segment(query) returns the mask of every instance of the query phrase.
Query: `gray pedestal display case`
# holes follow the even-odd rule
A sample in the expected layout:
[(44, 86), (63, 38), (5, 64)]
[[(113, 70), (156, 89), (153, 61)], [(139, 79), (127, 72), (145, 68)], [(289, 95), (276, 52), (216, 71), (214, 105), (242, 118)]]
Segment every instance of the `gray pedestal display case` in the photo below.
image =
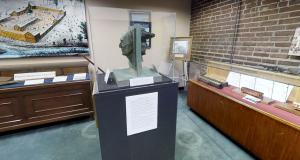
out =
[[(157, 82), (153, 84), (133, 87), (119, 87), (115, 84), (106, 84), (103, 79), (104, 75), (98, 75), (97, 78), (99, 91), (94, 96), (99, 127), (100, 142), (101, 150), (102, 160), (174, 160), (175, 154), (176, 123), (178, 90), (178, 83), (173, 81), (166, 77), (162, 78), (161, 82)], [(157, 120), (157, 128), (136, 134), (130, 135), (127, 134), (127, 121), (126, 116), (128, 116), (126, 112), (126, 97), (131, 96), (147, 94), (148, 93), (158, 93)]]

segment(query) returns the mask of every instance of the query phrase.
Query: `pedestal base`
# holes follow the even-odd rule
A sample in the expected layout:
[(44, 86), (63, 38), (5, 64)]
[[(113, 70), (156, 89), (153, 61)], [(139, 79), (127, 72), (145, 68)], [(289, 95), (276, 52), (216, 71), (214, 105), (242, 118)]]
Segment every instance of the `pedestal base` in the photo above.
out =
[[(175, 82), (163, 76), (161, 82), (150, 85), (146, 85), (134, 87), (127, 87), (119, 88), (116, 84), (108, 85), (103, 81), (103, 75), (99, 75), (98, 80), (99, 92), (94, 95), (95, 102), (98, 122), (99, 122), (99, 129), (100, 141), (102, 160), (174, 160), (175, 154), (176, 119), (177, 110), (178, 83)], [(150, 93), (153, 93), (158, 92), (158, 115), (157, 128), (155, 129), (128, 136), (127, 137), (126, 105), (126, 97)]]

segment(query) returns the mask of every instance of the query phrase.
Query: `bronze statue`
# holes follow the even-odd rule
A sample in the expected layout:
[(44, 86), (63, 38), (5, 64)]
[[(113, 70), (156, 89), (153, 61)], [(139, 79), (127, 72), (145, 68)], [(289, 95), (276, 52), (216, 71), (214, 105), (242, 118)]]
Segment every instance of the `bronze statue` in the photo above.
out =
[(161, 75), (151, 69), (142, 66), (142, 60), (143, 62), (142, 56), (146, 54), (147, 44), (147, 40), (148, 40), (155, 37), (155, 34), (147, 32), (145, 30), (142, 26), (137, 24), (137, 25), (132, 26), (130, 27), (128, 32), (121, 38), (121, 41), (119, 45), (122, 51), (122, 55), (126, 56), (128, 58), (129, 62), (129, 68), (123, 69), (114, 70), (113, 73), (118, 86), (128, 86), (129, 84), (129, 80), (133, 78), (142, 77), (153, 77), (158, 80), (161, 79)]
[(122, 52), (122, 54), (128, 58), (129, 62), (129, 66), (135, 70), (136, 70), (138, 77), (141, 73), (142, 67), (142, 56), (146, 54), (147, 44), (147, 40), (152, 38), (155, 37), (155, 34), (147, 32), (146, 32), (144, 28), (143, 28), (139, 25), (135, 25), (131, 27), (130, 27), (129, 31), (122, 37), (119, 46), (121, 48)]

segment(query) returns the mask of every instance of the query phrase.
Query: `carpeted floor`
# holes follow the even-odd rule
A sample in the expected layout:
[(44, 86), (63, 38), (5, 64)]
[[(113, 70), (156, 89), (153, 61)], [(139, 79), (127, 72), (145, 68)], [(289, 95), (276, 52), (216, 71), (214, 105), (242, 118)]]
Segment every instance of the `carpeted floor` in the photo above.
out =
[[(48, 126), (38, 127), (34, 129), (25, 130), (0, 136), (0, 160), (101, 160), (98, 132), (94, 121), (87, 119), (73, 121)], [(229, 140), (206, 122), (204, 121), (187, 107), (186, 102), (186, 93), (182, 90), (179, 95), (178, 106), (177, 128), (176, 147), (176, 160), (249, 160), (254, 158)]]

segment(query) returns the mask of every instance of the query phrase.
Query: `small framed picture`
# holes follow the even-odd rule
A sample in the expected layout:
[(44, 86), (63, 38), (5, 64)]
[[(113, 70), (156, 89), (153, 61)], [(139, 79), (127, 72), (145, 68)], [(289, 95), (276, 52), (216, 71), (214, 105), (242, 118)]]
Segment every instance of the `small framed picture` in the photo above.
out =
[[(142, 26), (144, 28), (146, 32), (148, 32), (152, 33), (152, 29), (151, 22), (147, 22), (135, 21), (131, 21), (130, 24), (130, 26), (132, 26), (136, 24), (138, 24)], [(147, 45), (147, 49), (150, 49), (151, 47), (151, 39), (147, 39), (147, 43), (146, 41)]]
[(170, 53), (176, 58), (174, 59), (185, 60), (189, 61), (191, 56), (191, 49), (192, 41), (192, 37), (174, 37), (172, 38), (171, 39), (171, 47)]

